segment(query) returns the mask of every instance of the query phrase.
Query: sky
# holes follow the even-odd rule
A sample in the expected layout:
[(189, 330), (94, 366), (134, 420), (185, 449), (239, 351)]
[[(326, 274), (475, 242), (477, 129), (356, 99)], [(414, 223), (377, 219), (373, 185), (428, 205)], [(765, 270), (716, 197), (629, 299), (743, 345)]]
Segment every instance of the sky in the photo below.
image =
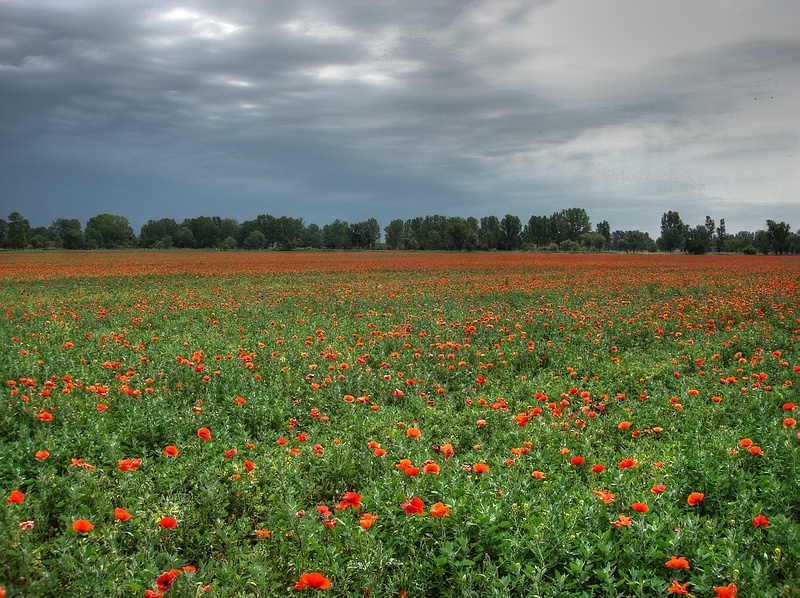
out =
[(515, 215), (523, 221), (574, 207), (586, 209), (593, 226), (606, 219), (613, 230), (642, 230), (658, 237), (662, 213), (674, 209), (690, 227), (724, 217), (728, 233), (764, 229), (767, 217), (800, 228), (800, 3), (795, 0), (403, 0), (0, 0), (0, 218), (18, 210), (35, 226), (48, 226), (55, 218), (87, 219), (102, 212), (127, 216), (136, 233), (150, 219), (219, 216), (244, 222), (262, 214), (296, 217), (321, 226), (339, 219), (353, 223), (376, 217), (382, 229), (392, 220), (434, 215), (472, 217)]

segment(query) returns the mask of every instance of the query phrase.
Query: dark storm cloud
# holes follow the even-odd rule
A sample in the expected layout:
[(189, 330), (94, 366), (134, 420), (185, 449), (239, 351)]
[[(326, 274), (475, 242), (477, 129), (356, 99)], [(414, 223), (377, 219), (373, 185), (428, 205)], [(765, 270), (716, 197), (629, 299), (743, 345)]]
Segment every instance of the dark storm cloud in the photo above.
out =
[[(260, 213), (297, 216), (316, 223), (377, 217), (380, 222), (435, 213), (464, 216), (549, 214), (565, 207), (586, 207), (594, 221), (607, 218), (614, 228), (639, 228), (655, 234), (662, 211), (679, 208), (687, 222), (701, 222), (705, 213), (728, 219), (729, 228), (760, 228), (764, 213), (789, 221), (797, 190), (798, 92), (793, 80), (799, 60), (798, 11), (770, 1), (758, 15), (723, 15), (724, 34), (699, 27), (717, 15), (697, 14), (698, 31), (685, 39), (657, 38), (644, 42), (635, 22), (599, 46), (590, 38), (618, 26), (612, 15), (595, 15), (593, 29), (573, 18), (576, 3), (462, 2), (206, 2), (194, 0), (176, 4), (146, 0), (113, 4), (96, 0), (0, 2), (0, 148), (0, 216), (17, 209), (38, 226), (58, 217), (87, 218), (100, 212), (124, 213), (137, 227), (150, 218), (210, 215), (249, 219)], [(632, 8), (623, 0), (608, 3), (608, 13)]]

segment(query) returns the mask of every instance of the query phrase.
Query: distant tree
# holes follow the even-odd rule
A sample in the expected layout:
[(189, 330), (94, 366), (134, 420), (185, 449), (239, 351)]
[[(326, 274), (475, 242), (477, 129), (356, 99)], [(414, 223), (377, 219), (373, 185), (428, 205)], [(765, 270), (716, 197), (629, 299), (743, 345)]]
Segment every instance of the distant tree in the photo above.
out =
[(589, 250), (599, 251), (605, 247), (607, 243), (606, 237), (599, 233), (595, 232), (582, 233), (579, 239), (579, 244)]
[(349, 224), (345, 221), (337, 219), (332, 223), (323, 226), (322, 230), (324, 247), (328, 249), (346, 249), (350, 247), (350, 233)]
[(8, 221), (6, 237), (6, 246), (12, 249), (23, 249), (28, 245), (30, 232), (30, 226), (29, 221), (22, 216), (19, 212), (15, 211), (8, 215)]
[(688, 253), (696, 255), (705, 254), (707, 253), (711, 243), (711, 239), (709, 235), (707, 227), (699, 224), (695, 229), (689, 231), (686, 236), (685, 244), (685, 248)]
[(213, 217), (219, 228), (220, 239), (227, 240), (228, 237), (232, 237), (234, 240), (238, 239), (240, 232), (240, 226), (237, 220), (230, 218), (225, 218)]
[(630, 230), (628, 231), (614, 231), (613, 235), (617, 250), (636, 253), (638, 251), (655, 251), (656, 245), (650, 237), (648, 233), (637, 230)]
[(242, 244), (242, 247), (245, 249), (252, 250), (261, 249), (265, 246), (266, 240), (265, 235), (259, 230), (252, 230)]
[(109, 214), (101, 214), (91, 218), (87, 221), (84, 236), (89, 247), (105, 249), (127, 247), (135, 243), (136, 238), (127, 218), (124, 216)]
[(185, 227), (191, 230), (194, 240), (194, 247), (199, 248), (208, 248), (217, 247), (222, 240), (220, 228), (220, 219), (206, 216), (200, 216), (198, 217), (186, 219), (181, 223), (181, 227)]
[(477, 247), (477, 232), (466, 219), (459, 217), (452, 217), (448, 219), (447, 226), (448, 248), (459, 251), (466, 250), (471, 251)]
[(75, 250), (84, 248), (84, 236), (82, 230), (82, 225), (78, 219), (69, 219), (59, 218), (54, 220), (48, 230), (50, 237), (55, 241), (56, 245), (69, 250)]
[(196, 248), (196, 242), (193, 231), (187, 226), (181, 225), (176, 230), (172, 238), (172, 242), (175, 247), (182, 248)]
[(291, 250), (301, 245), (301, 241), (305, 230), (305, 225), (302, 218), (296, 218), (283, 216), (275, 219), (274, 231), (274, 235), (272, 239), (273, 246), (285, 250)]
[(515, 250), (519, 248), (521, 242), (522, 226), (520, 219), (516, 216), (507, 213), (500, 222), (500, 239), (499, 248), (505, 250)]
[(390, 249), (395, 250), (399, 249), (401, 247), (403, 236), (403, 231), (404, 225), (403, 221), (399, 219), (394, 219), (384, 229), (386, 243)]
[(714, 244), (715, 221), (706, 214), (705, 221), (706, 237), (708, 240), (708, 244), (705, 252), (710, 252)]
[(668, 211), (662, 215), (661, 222), (661, 235), (657, 241), (659, 249), (670, 252), (670, 253), (677, 249), (681, 249), (685, 246), (685, 242), (688, 232), (688, 226), (683, 223), (678, 212), (674, 211)]
[(322, 231), (317, 224), (312, 223), (305, 227), (301, 240), (301, 245), (304, 247), (319, 249), (323, 247), (323, 238)]
[(233, 236), (228, 236), (220, 243), (219, 248), (226, 251), (229, 250), (235, 250), (238, 246), (238, 242)]
[(540, 247), (545, 246), (550, 242), (549, 231), (549, 220), (547, 216), (542, 216), (532, 215), (525, 226), (523, 232), (523, 239), (526, 244)]
[(716, 250), (719, 253), (725, 250), (725, 244), (727, 235), (726, 234), (725, 219), (720, 219), (719, 225), (716, 229), (716, 235), (714, 239)]
[(772, 240), (768, 232), (764, 230), (759, 230), (755, 232), (753, 245), (757, 252), (759, 252), (765, 255), (769, 254), (772, 249)]
[(725, 250), (727, 251), (739, 253), (756, 253), (757, 251), (755, 247), (755, 233), (748, 231), (740, 231), (734, 235), (728, 235), (725, 244)]
[(591, 223), (588, 215), (583, 208), (570, 208), (562, 211), (563, 218), (566, 230), (566, 238), (577, 242), (582, 234), (591, 232)]
[(499, 249), (502, 235), (499, 219), (495, 216), (487, 216), (481, 218), (480, 222), (479, 237), (479, 245), (482, 250), (488, 250)]
[[(168, 248), (172, 246), (173, 241), (173, 237), (179, 226), (173, 218), (163, 218), (159, 220), (150, 220), (141, 227), (139, 237), (139, 246), (145, 248)], [(169, 238), (169, 243), (166, 242)]]
[(611, 239), (611, 230), (610, 225), (606, 219), (596, 225), (596, 233), (603, 236), (605, 238), (605, 242), (600, 249), (604, 248), (610, 243)]
[(349, 228), (350, 232), (351, 246), (360, 249), (372, 249), (380, 238), (380, 228), (376, 219), (371, 218), (366, 221), (351, 224)]
[(4, 219), (0, 218), (0, 247), (6, 247), (7, 234), (8, 228), (8, 222)]
[(777, 254), (783, 254), (788, 252), (790, 247), (792, 231), (789, 225), (785, 222), (778, 223), (769, 219), (767, 221), (767, 233), (769, 241), (769, 245), (772, 251)]

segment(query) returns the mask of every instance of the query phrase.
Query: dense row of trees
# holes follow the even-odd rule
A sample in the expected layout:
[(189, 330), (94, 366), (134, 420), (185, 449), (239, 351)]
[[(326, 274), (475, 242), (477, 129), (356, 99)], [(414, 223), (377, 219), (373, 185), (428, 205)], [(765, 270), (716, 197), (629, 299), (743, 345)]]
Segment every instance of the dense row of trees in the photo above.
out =
[(384, 228), (385, 242), (380, 246), (381, 230), (376, 218), (354, 223), (337, 220), (320, 228), (317, 224), (305, 224), (302, 218), (265, 215), (240, 223), (234, 219), (204, 216), (185, 219), (180, 224), (170, 217), (148, 221), (136, 236), (126, 216), (102, 214), (89, 218), (84, 229), (79, 220), (58, 218), (48, 227), (34, 227), (18, 212), (12, 212), (6, 220), (0, 219), (0, 247), (12, 249), (31, 248), (104, 249), (131, 247), (154, 249), (190, 248), (243, 249), (249, 250), (310, 248), (323, 249), (372, 249), (379, 247), (397, 250), (494, 250), (597, 251), (608, 250), (629, 252), (680, 251), (696, 254), (712, 252), (771, 253), (800, 253), (800, 231), (793, 232), (787, 223), (767, 220), (765, 230), (727, 234), (724, 218), (717, 223), (707, 215), (704, 223), (692, 228), (683, 222), (677, 211), (667, 211), (661, 217), (661, 234), (655, 241), (645, 232), (637, 230), (613, 230), (605, 219), (592, 228), (588, 215), (583, 208), (568, 208), (547, 216), (532, 216), (525, 224), (515, 215), (461, 218), (437, 215), (392, 221)]

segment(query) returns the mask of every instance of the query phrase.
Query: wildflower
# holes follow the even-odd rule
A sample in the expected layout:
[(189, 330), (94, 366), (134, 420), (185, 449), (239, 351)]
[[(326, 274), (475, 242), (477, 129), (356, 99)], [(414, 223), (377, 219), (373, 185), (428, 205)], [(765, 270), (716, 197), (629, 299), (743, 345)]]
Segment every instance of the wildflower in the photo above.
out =
[(704, 499), (704, 494), (699, 492), (693, 492), (688, 495), (687, 499), (687, 503), (691, 506), (695, 506)]
[(575, 456), (570, 459), (570, 463), (573, 465), (578, 466), (582, 465), (585, 459), (581, 456)]
[(423, 470), (425, 474), (431, 474), (438, 475), (440, 472), (440, 468), (437, 463), (429, 462), (424, 465)]
[(255, 532), (259, 537), (270, 538), (272, 533), (268, 530), (264, 529), (256, 529)]
[(783, 419), (783, 425), (784, 427), (795, 428), (796, 424), (797, 423), (795, 418), (788, 417)]
[(163, 598), (163, 594), (160, 592), (154, 591), (146, 588), (144, 592), (145, 598)]
[(40, 421), (52, 421), (53, 417), (49, 412), (43, 412), (37, 415), (37, 419)]
[(168, 571), (157, 577), (156, 582), (160, 592), (164, 592), (168, 591), (171, 586), (177, 578), (177, 575), (171, 571)]
[(596, 464), (591, 467), (590, 471), (594, 473), (601, 473), (605, 470), (605, 466), (601, 464)]
[(210, 441), (212, 437), (211, 433), (209, 429), (204, 427), (200, 427), (197, 432), (197, 435), (201, 440), (206, 441)]
[(718, 587), (713, 587), (716, 593), (715, 598), (735, 598), (737, 593), (737, 587), (731, 582), (728, 586)]
[(421, 435), (421, 431), (417, 428), (413, 427), (409, 427), (406, 431), (406, 436), (409, 438), (419, 439)]
[(44, 450), (40, 450), (35, 453), (35, 458), (38, 460), (43, 460), (47, 459), (50, 455), (49, 451)]
[(743, 438), (745, 439), (740, 440), (739, 445), (742, 448), (747, 448), (752, 447), (753, 443), (752, 439), (748, 438)]
[[(29, 530), (33, 529), (35, 524), (33, 520), (27, 520), (29, 521), (24, 521), (19, 524), (20, 528), (23, 530)], [(0, 596), (0, 598), (2, 598), (2, 596)]]
[(256, 466), (255, 465), (252, 461), (248, 460), (244, 460), (244, 464), (245, 468), (249, 471), (253, 471), (254, 470)]
[(167, 529), (173, 529), (177, 528), (178, 524), (177, 520), (172, 517), (164, 517), (159, 520), (160, 527)]
[(756, 445), (754, 445), (749, 447), (749, 452), (754, 455), (762, 455), (763, 453), (761, 447)]
[(321, 574), (316, 572), (302, 573), (299, 579), (295, 584), (293, 589), (298, 590), (303, 590), (307, 588), (322, 589), (328, 589), (332, 586), (330, 580), (325, 577)]
[(622, 421), (617, 426), (619, 430), (626, 430), (630, 428), (631, 424), (631, 422), (627, 421)]
[(646, 513), (649, 511), (649, 507), (645, 504), (640, 502), (635, 502), (630, 506), (636, 511), (642, 513)]
[(25, 494), (18, 490), (13, 490), (10, 495), (7, 499), (7, 503), (12, 504), (10, 503), (20, 504), (23, 502)]
[(655, 494), (659, 494), (663, 493), (666, 489), (666, 486), (662, 484), (657, 484), (653, 486), (652, 485), (651, 492)]
[(604, 489), (601, 491), (597, 490), (593, 491), (593, 494), (602, 500), (605, 504), (610, 504), (614, 502), (615, 496), (614, 494)]
[(420, 473), (420, 469), (418, 467), (410, 466), (404, 470), (407, 475), (411, 477), (415, 477)]
[(348, 507), (352, 507), (354, 509), (359, 509), (361, 506), (361, 495), (355, 492), (345, 492), (341, 501), (336, 508), (338, 510), (343, 510)]
[(622, 470), (629, 468), (636, 467), (636, 463), (635, 459), (631, 458), (626, 458), (619, 462), (619, 469)]
[(766, 517), (762, 513), (753, 519), (753, 526), (756, 528), (760, 527), (769, 528), (770, 526), (769, 522)]
[(540, 471), (536, 470), (538, 471), (533, 471), (531, 475), (535, 478), (538, 479), (542, 479), (546, 478), (544, 472)]
[(442, 502), (438, 502), (433, 505), (430, 511), (430, 515), (437, 518), (448, 517), (449, 515), (449, 507)]
[(624, 515), (620, 514), (617, 520), (611, 523), (617, 529), (624, 526), (631, 526), (632, 519)]
[(179, 452), (178, 448), (172, 445), (168, 445), (164, 450), (164, 454), (171, 457), (175, 457), (178, 456)]
[(132, 516), (127, 510), (123, 508), (117, 507), (114, 513), (117, 520), (121, 521), (125, 521), (129, 520)]
[(378, 518), (378, 516), (367, 513), (365, 513), (359, 521), (359, 525), (364, 529), (369, 529), (372, 525)]
[(472, 468), (475, 473), (478, 473), (483, 474), (488, 472), (489, 471), (489, 467), (487, 464), (483, 463), (475, 463)]
[(486, 379), (484, 376), (480, 375), (478, 377), (477, 375), (476, 382), (481, 386), (486, 384)]
[(688, 582), (683, 584), (679, 584), (678, 580), (673, 580), (672, 585), (668, 588), (667, 592), (681, 595), (689, 595), (687, 588)]
[(665, 564), (669, 568), (681, 569), (679, 568), (689, 569), (690, 567), (688, 562), (685, 557), (675, 557), (673, 554)]
[(81, 533), (87, 533), (94, 529), (94, 525), (86, 519), (79, 519), (74, 521), (72, 526), (75, 531)]
[(454, 455), (454, 450), (451, 444), (447, 443), (440, 447), (440, 453), (443, 459), (448, 459)]
[(119, 460), (118, 465), (118, 469), (121, 471), (133, 471), (137, 469), (142, 462), (142, 458), (136, 458), (132, 459), (127, 459)]
[(399, 505), (404, 509), (407, 514), (415, 514), (424, 515), (424, 503), (420, 498), (415, 496), (411, 499), (406, 498), (406, 502)]

